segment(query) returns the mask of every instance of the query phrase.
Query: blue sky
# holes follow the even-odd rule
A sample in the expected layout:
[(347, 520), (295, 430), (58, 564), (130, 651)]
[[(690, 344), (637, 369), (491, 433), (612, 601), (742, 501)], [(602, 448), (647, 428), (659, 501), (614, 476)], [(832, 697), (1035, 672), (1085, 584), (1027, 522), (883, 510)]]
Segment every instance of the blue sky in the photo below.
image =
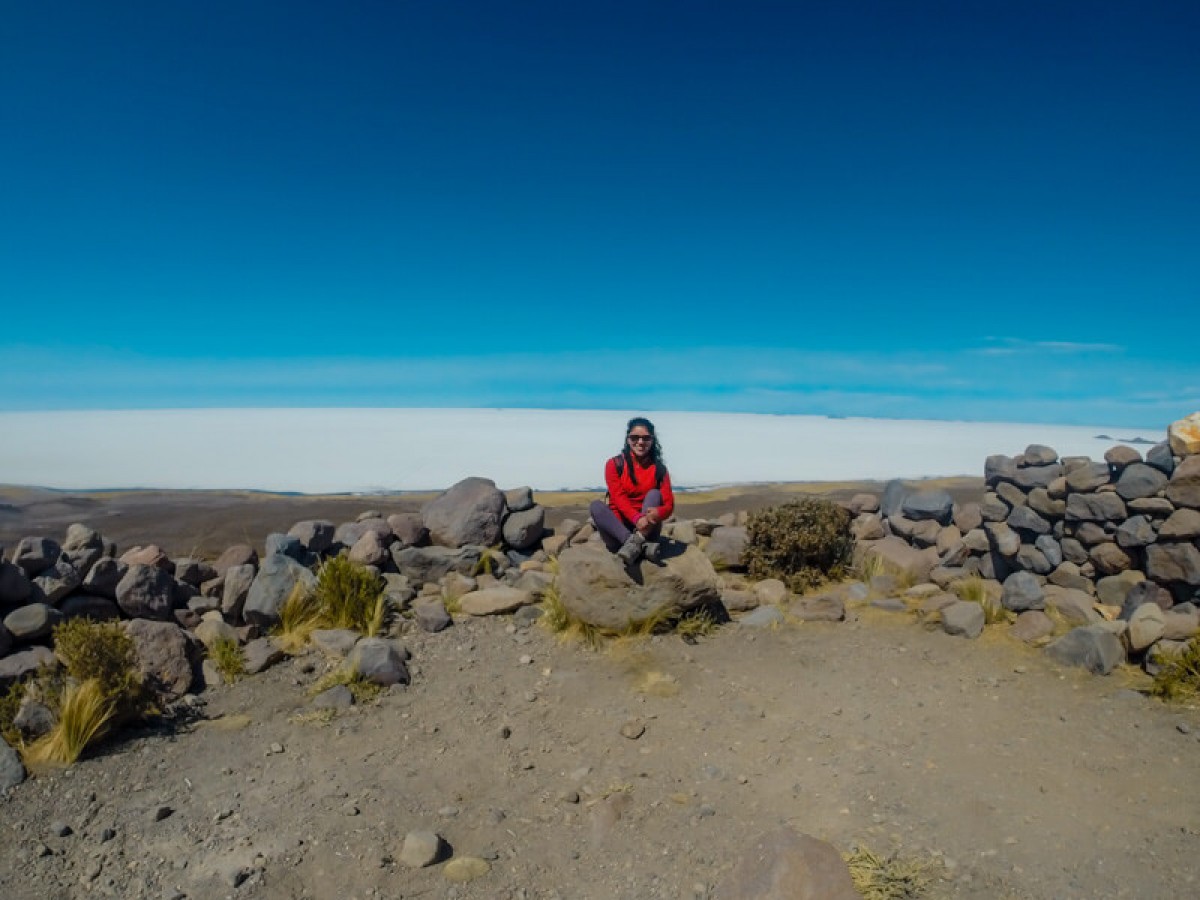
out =
[(1200, 6), (1193, 2), (580, 2), (10, 3), (0, 24), (0, 97), (3, 101), (0, 208), (0, 410), (188, 406), (475, 406), (709, 410), (1158, 426), (1200, 408), (1200, 213)]

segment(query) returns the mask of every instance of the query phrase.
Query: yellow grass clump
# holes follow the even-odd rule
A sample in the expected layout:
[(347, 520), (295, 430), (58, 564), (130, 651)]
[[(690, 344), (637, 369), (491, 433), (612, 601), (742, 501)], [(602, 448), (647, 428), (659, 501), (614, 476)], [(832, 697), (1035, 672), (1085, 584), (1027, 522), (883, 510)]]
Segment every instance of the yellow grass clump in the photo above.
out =
[(72, 684), (65, 689), (58, 715), (58, 722), (52, 731), (32, 744), (23, 748), (25, 763), (31, 770), (58, 765), (70, 765), (77, 760), (85, 748), (104, 734), (116, 711), (116, 700), (108, 695), (99, 678), (90, 678), (77, 686)]
[(229, 638), (217, 638), (209, 649), (209, 657), (221, 675), (226, 684), (232, 684), (241, 679), (245, 674), (245, 659), (238, 642)]
[(865, 846), (860, 845), (852, 852), (844, 855), (855, 888), (867, 900), (916, 900), (926, 896), (941, 868), (940, 864), (931, 857), (904, 857), (894, 854), (888, 857), (880, 857)]

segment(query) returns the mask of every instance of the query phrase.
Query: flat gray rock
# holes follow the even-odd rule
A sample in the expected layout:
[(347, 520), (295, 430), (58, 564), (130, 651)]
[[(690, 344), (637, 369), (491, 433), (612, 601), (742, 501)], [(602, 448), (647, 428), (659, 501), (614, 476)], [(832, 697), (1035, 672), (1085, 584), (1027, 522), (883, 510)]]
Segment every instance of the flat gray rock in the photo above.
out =
[(50, 635), (54, 626), (60, 623), (63, 617), (59, 610), (44, 603), (32, 603), (18, 608), (4, 617), (3, 624), (16, 643), (27, 643), (43, 639)]
[(782, 625), (785, 620), (784, 614), (775, 606), (762, 606), (736, 620), (740, 626), (761, 628)]
[(695, 547), (665, 541), (661, 564), (656, 565), (643, 561), (632, 571), (627, 570), (615, 556), (602, 547), (572, 547), (560, 553), (558, 584), (560, 599), (570, 614), (580, 621), (611, 631), (620, 631), (658, 617), (674, 615), (700, 606), (719, 602), (720, 588), (716, 572), (706, 556)]
[(950, 524), (953, 510), (953, 498), (946, 490), (920, 490), (912, 492), (905, 497), (901, 505), (901, 510), (904, 516), (914, 521), (926, 521), (931, 520), (943, 525)]
[(1165, 488), (1169, 477), (1155, 467), (1140, 462), (1136, 462), (1124, 468), (1116, 483), (1116, 492), (1125, 500), (1130, 500), (1153, 497)]
[(948, 634), (973, 639), (982, 634), (985, 624), (986, 617), (982, 606), (978, 603), (963, 601), (957, 601), (946, 606), (941, 610), (943, 631)]

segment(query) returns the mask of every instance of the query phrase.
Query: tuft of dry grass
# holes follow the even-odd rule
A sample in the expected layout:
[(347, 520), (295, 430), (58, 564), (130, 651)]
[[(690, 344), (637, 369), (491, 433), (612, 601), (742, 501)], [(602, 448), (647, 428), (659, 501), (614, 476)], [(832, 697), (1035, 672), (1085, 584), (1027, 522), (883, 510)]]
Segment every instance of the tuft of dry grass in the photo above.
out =
[(316, 594), (297, 582), (279, 609), (280, 621), (274, 632), (274, 636), (282, 650), (290, 655), (294, 655), (302, 650), (309, 640), (312, 632), (322, 625), (322, 612)]
[(73, 764), (88, 745), (103, 736), (116, 711), (117, 698), (109, 696), (99, 678), (90, 678), (81, 684), (68, 686), (63, 695), (57, 724), (51, 732), (21, 750), (27, 767), (34, 771), (48, 767)]
[(320, 567), (317, 573), (317, 584), (314, 592), (325, 627), (352, 629), (361, 633), (367, 632), (377, 615), (378, 603), (384, 589), (384, 581), (365, 567), (344, 556), (328, 558)]
[(684, 614), (675, 625), (675, 631), (682, 635), (694, 637), (707, 637), (716, 631), (719, 627), (719, 623), (711, 611), (705, 608), (700, 609)]
[(844, 856), (855, 887), (865, 900), (915, 900), (925, 897), (941, 869), (941, 864), (931, 857), (901, 856), (897, 853), (887, 857), (880, 857), (863, 844)]
[(349, 688), (356, 704), (363, 705), (375, 702), (385, 690), (382, 686), (369, 680), (354, 668), (343, 666), (329, 672), (313, 684), (308, 691), (309, 696), (313, 697), (337, 685), (344, 685)]
[(1200, 696), (1200, 637), (1191, 639), (1180, 656), (1165, 663), (1154, 678), (1150, 691), (1151, 695), (1170, 702), (1185, 702)]
[(302, 713), (298, 713), (290, 717), (288, 721), (294, 724), (303, 724), (324, 726), (329, 724), (337, 715), (337, 711), (332, 708), (323, 708)]
[(245, 660), (240, 646), (237, 641), (227, 638), (218, 638), (209, 649), (209, 656), (226, 684), (233, 684), (245, 676)]
[(951, 589), (962, 601), (977, 603), (983, 608), (986, 625), (1005, 623), (1011, 621), (1012, 617), (1009, 611), (989, 595), (983, 578), (977, 574), (956, 581), (951, 585)]

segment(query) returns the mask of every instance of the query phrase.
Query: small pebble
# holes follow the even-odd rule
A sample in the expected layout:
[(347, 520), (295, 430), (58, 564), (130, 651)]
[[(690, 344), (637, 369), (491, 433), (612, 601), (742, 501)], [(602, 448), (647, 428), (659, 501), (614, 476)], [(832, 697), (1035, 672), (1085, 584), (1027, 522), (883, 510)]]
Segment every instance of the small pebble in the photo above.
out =
[(526, 654), (519, 657), (519, 661), (521, 665), (529, 665), (533, 663), (533, 656)]
[(174, 812), (173, 808), (164, 805), (155, 808), (152, 812), (151, 819), (155, 822), (160, 822), (171, 816)]
[(270, 752), (273, 754), (280, 754), (284, 753), (284, 749), (283, 745), (277, 742), (275, 742), (270, 745)]
[(101, 832), (100, 839), (102, 843), (110, 841), (114, 839), (116, 835), (115, 829), (110, 828), (106, 828)]
[(624, 737), (631, 740), (638, 740), (645, 732), (645, 726), (637, 722), (627, 722), (620, 728), (620, 734)]
[(65, 823), (58, 821), (50, 823), (50, 833), (57, 837), (67, 837), (73, 834), (73, 829)]
[(501, 727), (499, 731), (499, 735), (502, 739), (506, 739), (510, 738), (512, 734), (512, 728), (506, 725)]
[(1191, 729), (1189, 725), (1184, 722), (1179, 722), (1176, 727), (1179, 733), (1186, 735), (1190, 733)]

